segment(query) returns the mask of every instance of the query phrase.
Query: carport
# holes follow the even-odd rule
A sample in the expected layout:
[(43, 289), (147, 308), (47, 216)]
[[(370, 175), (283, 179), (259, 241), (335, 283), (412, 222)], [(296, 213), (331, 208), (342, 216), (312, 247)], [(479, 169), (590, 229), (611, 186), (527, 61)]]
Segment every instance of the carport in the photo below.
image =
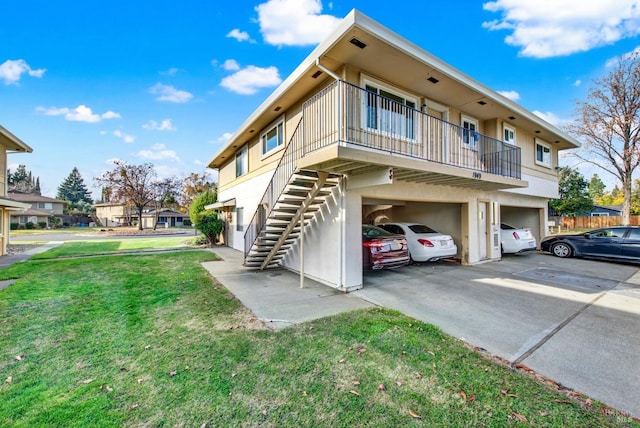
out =
[(500, 215), (501, 223), (506, 223), (514, 227), (530, 229), (538, 244), (545, 235), (545, 208), (502, 205), (500, 207)]
[(381, 199), (362, 197), (362, 215), (363, 223), (375, 225), (386, 222), (413, 222), (427, 225), (437, 231), (451, 235), (458, 246), (458, 258), (466, 244), (463, 239), (463, 231), (467, 229), (463, 222), (463, 212), (468, 211), (467, 204), (461, 203), (450, 203), (426, 201), (406, 201), (386, 199)]

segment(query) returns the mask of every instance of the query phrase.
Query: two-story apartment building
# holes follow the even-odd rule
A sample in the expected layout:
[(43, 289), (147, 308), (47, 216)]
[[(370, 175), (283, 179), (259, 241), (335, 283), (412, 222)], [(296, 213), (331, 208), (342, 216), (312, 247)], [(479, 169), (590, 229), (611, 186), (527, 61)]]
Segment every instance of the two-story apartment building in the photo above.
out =
[(539, 241), (547, 229), (547, 200), (558, 196), (557, 152), (579, 146), (577, 141), (537, 116), (369, 18), (354, 9), (240, 127), (207, 165), (219, 171), (218, 207), (227, 221), (225, 240), (227, 245), (245, 252), (245, 265), (260, 268), (279, 265), (344, 291), (359, 289), (363, 284), (361, 223), (375, 223), (378, 219), (422, 222), (455, 238), (462, 263), (472, 264), (501, 258), (500, 221), (530, 228)]
[(30, 205), (9, 199), (7, 195), (7, 153), (31, 153), (33, 149), (2, 126), (0, 126), (0, 222), (0, 255), (5, 255), (10, 234), (10, 216), (12, 211), (19, 210), (28, 209)]
[(63, 218), (64, 214), (63, 212), (66, 201), (30, 193), (12, 192), (6, 193), (10, 199), (27, 204), (28, 208), (24, 210), (15, 211), (11, 213), (11, 223), (24, 226), (28, 223), (36, 224), (45, 224), (45, 228), (51, 226), (51, 218), (56, 217)]

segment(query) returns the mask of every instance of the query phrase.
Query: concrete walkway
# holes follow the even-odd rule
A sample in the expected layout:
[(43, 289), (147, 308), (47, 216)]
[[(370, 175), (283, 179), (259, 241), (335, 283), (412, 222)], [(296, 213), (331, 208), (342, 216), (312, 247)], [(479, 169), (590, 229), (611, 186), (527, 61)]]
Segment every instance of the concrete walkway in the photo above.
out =
[(574, 259), (565, 260), (537, 253), (506, 257), (501, 261), (469, 267), (443, 262), (409, 266), (402, 269), (374, 272), (365, 276), (364, 288), (351, 294), (344, 294), (314, 281), (306, 280), (303, 289), (299, 289), (299, 276), (286, 270), (254, 271), (243, 268), (241, 252), (224, 247), (213, 250), (225, 261), (203, 263), (206, 269), (241, 300), (257, 317), (274, 329), (354, 309), (379, 306), (395, 309), (422, 321), (439, 326), (444, 332), (513, 362), (523, 364), (545, 376), (620, 410), (622, 419), (627, 413), (640, 418), (640, 277), (637, 266)]
[[(6, 256), (0, 257), (0, 269), (2, 269), (13, 264), (25, 261), (34, 255), (45, 252), (52, 248), (56, 247), (64, 243), (61, 241), (49, 241), (48, 243), (35, 247), (26, 251)], [(4, 281), (0, 281), (0, 291), (12, 284), (16, 280), (8, 280)]]

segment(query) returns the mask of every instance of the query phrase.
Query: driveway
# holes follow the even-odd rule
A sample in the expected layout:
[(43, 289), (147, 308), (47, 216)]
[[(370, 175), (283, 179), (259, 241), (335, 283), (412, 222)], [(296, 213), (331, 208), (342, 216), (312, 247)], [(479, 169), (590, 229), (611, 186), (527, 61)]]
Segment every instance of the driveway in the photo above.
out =
[(542, 253), (529, 253), (515, 256), (507, 256), (501, 261), (466, 267), (443, 262), (411, 266), (398, 270), (373, 272), (366, 275), (363, 289), (352, 294), (370, 303), (398, 310), (415, 318), (438, 326), (445, 332), (515, 363), (521, 363), (566, 386), (640, 418), (640, 278), (637, 266), (575, 259), (561, 259)]

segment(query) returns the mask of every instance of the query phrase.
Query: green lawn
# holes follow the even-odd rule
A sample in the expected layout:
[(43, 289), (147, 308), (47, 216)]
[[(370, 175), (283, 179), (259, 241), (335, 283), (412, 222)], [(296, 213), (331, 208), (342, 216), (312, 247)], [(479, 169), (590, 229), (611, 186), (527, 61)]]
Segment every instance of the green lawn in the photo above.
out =
[(158, 237), (121, 239), (104, 239), (99, 240), (95, 239), (84, 241), (70, 241), (48, 251), (34, 256), (33, 259), (47, 259), (65, 257), (72, 257), (87, 256), (99, 254), (105, 254), (146, 250), (171, 249), (187, 248), (194, 237), (176, 236)]
[(377, 309), (351, 312), (273, 332), (265, 329), (225, 288), (215, 282), (199, 264), (216, 257), (210, 252), (192, 251), (145, 255), (121, 255), (79, 259), (29, 261), (0, 270), (0, 280), (18, 279), (0, 294), (0, 426), (37, 427), (182, 426), (186, 427), (239, 426), (297, 427), (304, 426), (532, 426), (585, 427), (620, 426), (630, 421), (619, 414), (608, 415), (596, 401), (590, 406), (557, 392), (551, 387), (485, 358), (435, 328), (392, 311)]

